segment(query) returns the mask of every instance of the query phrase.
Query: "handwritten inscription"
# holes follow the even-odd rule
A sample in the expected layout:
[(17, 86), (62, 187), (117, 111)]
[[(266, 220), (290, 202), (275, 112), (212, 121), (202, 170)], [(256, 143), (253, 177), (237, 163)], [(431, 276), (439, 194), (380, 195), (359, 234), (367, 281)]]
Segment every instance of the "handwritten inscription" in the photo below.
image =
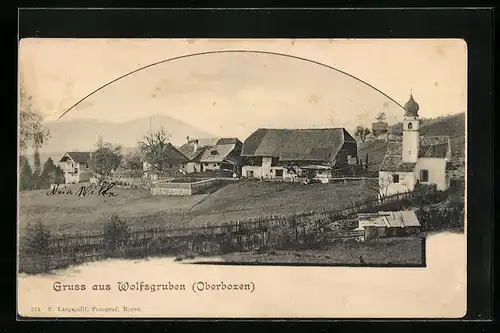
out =
[(87, 186), (81, 186), (78, 190), (74, 191), (65, 187), (61, 189), (58, 184), (46, 193), (47, 196), (64, 195), (74, 195), (79, 197), (94, 196), (99, 196), (110, 197), (118, 195), (114, 192), (110, 190), (115, 187), (116, 183), (104, 181), (100, 185), (96, 185), (92, 184)]

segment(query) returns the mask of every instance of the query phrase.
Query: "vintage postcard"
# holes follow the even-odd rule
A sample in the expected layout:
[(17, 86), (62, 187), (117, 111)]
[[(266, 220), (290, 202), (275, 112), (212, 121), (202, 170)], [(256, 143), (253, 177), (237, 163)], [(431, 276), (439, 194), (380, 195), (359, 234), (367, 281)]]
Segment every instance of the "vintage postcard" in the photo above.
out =
[(54, 39), (29, 38), (19, 42), (18, 284), (18, 313), (20, 318), (458, 318), (466, 314), (466, 238), (467, 44), (461, 39)]

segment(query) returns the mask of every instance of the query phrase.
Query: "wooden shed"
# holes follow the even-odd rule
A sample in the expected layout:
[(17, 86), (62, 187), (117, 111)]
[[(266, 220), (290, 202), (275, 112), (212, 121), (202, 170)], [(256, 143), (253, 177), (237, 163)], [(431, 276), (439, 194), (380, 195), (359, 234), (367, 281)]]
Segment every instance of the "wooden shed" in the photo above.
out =
[(364, 230), (364, 240), (367, 240), (375, 238), (388, 237), (394, 237), (414, 235), (420, 233), (421, 226), (414, 211), (410, 210), (406, 211), (392, 211), (373, 213), (368, 213), (358, 214), (358, 228), (355, 230)]

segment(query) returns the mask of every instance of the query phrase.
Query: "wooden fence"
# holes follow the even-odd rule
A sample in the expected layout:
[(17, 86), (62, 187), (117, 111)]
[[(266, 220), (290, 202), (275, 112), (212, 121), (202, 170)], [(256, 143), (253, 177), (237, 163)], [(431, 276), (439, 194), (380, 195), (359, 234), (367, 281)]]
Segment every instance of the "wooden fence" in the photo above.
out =
[(332, 211), (319, 211), (238, 221), (225, 224), (193, 228), (180, 228), (176, 229), (154, 228), (130, 229), (128, 239), (121, 239), (118, 246), (111, 246), (104, 232), (92, 232), (54, 235), (51, 239), (50, 248), (43, 259), (37, 259), (37, 253), (24, 252), (20, 261), (20, 269), (26, 272), (35, 272), (34, 263), (44, 262), (44, 270), (113, 257), (124, 258), (141, 258), (157, 255), (170, 255), (174, 256), (193, 252), (199, 255), (210, 255), (266, 249), (309, 248), (321, 247), (333, 239), (354, 239), (362, 236), (353, 230), (357, 225), (357, 220), (352, 216), (358, 212), (376, 211), (401, 201), (423, 195), (423, 192), (415, 191), (397, 194), (377, 199), (350, 203), (341, 209)]

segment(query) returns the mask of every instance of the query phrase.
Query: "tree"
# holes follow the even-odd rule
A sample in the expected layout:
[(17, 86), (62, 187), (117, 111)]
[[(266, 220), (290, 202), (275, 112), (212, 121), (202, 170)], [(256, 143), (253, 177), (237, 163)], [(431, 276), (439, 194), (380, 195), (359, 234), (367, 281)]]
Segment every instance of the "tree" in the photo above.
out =
[(51, 233), (40, 220), (33, 223), (31, 222), (27, 225), (26, 231), (21, 238), (19, 245), (20, 259), (26, 261), (26, 258), (32, 264), (31, 267), (23, 267), (23, 270), (28, 269), (35, 272), (45, 272), (49, 270), (51, 262), (50, 263), (51, 246)]
[(140, 153), (138, 152), (129, 152), (123, 159), (123, 168), (128, 171), (133, 171), (138, 172), (143, 170), (143, 159)]
[(385, 112), (382, 112), (378, 113), (375, 119), (377, 121), (382, 122), (386, 121), (387, 118)]
[(32, 181), (33, 173), (30, 165), (28, 160), (25, 156), (21, 156), (20, 159), (20, 190), (23, 191), (32, 189)]
[(170, 156), (169, 157), (170, 150), (168, 149), (170, 136), (168, 132), (162, 127), (157, 133), (152, 133), (148, 136), (144, 136), (143, 140), (139, 141), (138, 144), (140, 151), (144, 157), (145, 161), (146, 162), (161, 175), (168, 169), (167, 167)]
[(364, 127), (360, 125), (356, 127), (355, 133), (354, 133), (356, 137), (359, 137), (362, 142), (365, 142), (366, 138), (371, 132), (369, 128), (365, 127)]
[(20, 131), (19, 135), (20, 137), (20, 146), (22, 153), (29, 147), (35, 148), (35, 152), (43, 145), (46, 140), (50, 138), (50, 132), (43, 124), (43, 119), (40, 113), (33, 107), (32, 100), (32, 96), (28, 95), (21, 81), (20, 88), (20, 94), (19, 99), (20, 103), (20, 107), (19, 111), (20, 115), (19, 123)]
[(103, 142), (102, 138), (99, 138), (96, 145), (97, 147), (96, 151), (92, 154), (90, 163), (91, 165), (91, 169), (96, 173), (101, 175), (108, 176), (121, 165), (122, 158), (121, 147), (120, 145), (114, 145), (108, 142)]
[(40, 179), (40, 187), (46, 188), (53, 184), (59, 184), (64, 183), (64, 176), (62, 171), (60, 167), (55, 165), (52, 159), (49, 157), (45, 163), (43, 169)]
[(104, 227), (104, 238), (106, 246), (106, 255), (112, 257), (118, 254), (119, 250), (123, 249), (129, 239), (130, 235), (130, 230), (128, 226), (125, 222), (120, 219), (119, 215), (115, 213), (111, 217), (107, 222)]

